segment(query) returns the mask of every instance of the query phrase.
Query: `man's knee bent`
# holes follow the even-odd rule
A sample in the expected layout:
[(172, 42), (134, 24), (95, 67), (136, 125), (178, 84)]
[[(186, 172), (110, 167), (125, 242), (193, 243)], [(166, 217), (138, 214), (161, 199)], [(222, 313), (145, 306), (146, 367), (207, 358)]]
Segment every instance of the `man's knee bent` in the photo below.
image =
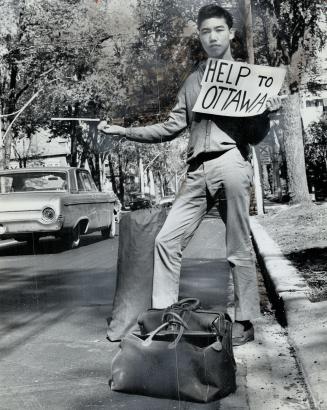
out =
[(155, 239), (155, 249), (158, 253), (163, 251), (168, 254), (172, 256), (179, 255), (181, 252), (181, 240), (178, 238), (170, 237), (164, 233), (165, 232), (160, 231)]
[(161, 230), (156, 237), (155, 240), (155, 248), (158, 249), (162, 248), (166, 248), (169, 244), (171, 242), (167, 236)]

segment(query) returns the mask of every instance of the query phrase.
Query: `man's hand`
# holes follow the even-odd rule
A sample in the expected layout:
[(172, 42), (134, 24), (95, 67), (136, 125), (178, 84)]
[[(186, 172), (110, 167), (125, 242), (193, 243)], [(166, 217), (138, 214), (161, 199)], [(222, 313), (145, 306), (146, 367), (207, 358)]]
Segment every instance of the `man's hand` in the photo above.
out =
[(112, 135), (125, 136), (126, 134), (126, 128), (120, 126), (114, 125), (110, 125), (105, 121), (101, 121), (98, 125), (98, 130), (106, 134)]
[(282, 101), (280, 97), (281, 96), (273, 96), (269, 98), (268, 98), (266, 102), (266, 108), (268, 112), (273, 112), (279, 110), (281, 107)]

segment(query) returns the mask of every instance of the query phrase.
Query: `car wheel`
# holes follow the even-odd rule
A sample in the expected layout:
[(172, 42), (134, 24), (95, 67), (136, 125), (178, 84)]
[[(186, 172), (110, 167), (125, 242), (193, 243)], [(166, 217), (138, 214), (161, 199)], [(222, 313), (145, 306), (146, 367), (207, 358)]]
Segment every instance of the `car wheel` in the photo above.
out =
[(120, 211), (118, 210), (114, 210), (113, 217), (114, 218), (116, 223), (119, 223), (120, 221)]
[(109, 229), (110, 229), (109, 237), (112, 238), (114, 238), (116, 234), (116, 222), (114, 217), (113, 216), (112, 222)]
[(103, 237), (103, 238), (107, 239), (110, 238), (114, 238), (116, 233), (116, 223), (114, 218), (113, 217), (111, 225), (109, 227), (101, 229), (101, 233)]
[(81, 233), (80, 224), (79, 224), (74, 228), (73, 228), (66, 238), (64, 240), (65, 244), (68, 249), (73, 249), (78, 247), (80, 243), (80, 237)]
[(104, 239), (108, 239), (110, 236), (110, 228), (105, 228), (101, 229), (101, 232), (102, 236)]

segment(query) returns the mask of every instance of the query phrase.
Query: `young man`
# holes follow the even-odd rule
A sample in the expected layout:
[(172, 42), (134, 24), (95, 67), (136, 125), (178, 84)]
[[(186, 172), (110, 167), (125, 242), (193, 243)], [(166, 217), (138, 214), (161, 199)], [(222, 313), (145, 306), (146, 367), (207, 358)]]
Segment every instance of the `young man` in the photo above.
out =
[[(233, 344), (239, 345), (254, 339), (254, 332), (251, 320), (259, 316), (259, 300), (255, 267), (251, 244), (249, 222), (249, 197), (252, 178), (252, 168), (248, 159), (249, 147), (248, 143), (263, 139), (269, 128), (269, 120), (268, 113), (281, 107), (279, 96), (268, 100), (265, 114), (253, 117), (241, 118), (207, 115), (191, 112), (201, 88), (201, 81), (205, 68), (205, 61), (187, 78), (178, 95), (177, 102), (166, 121), (158, 124), (142, 127), (125, 128), (117, 126), (111, 126), (104, 122), (99, 123), (99, 130), (107, 134), (120, 135), (137, 142), (157, 143), (171, 140), (188, 127), (190, 131), (190, 136), (187, 153), (188, 170), (186, 179), (183, 184), (164, 225), (156, 239), (155, 246), (155, 259), (152, 302), (154, 308), (164, 308), (176, 302), (178, 297), (182, 252), (210, 208), (216, 205), (226, 226), (227, 259), (231, 267), (234, 281), (235, 305), (235, 322), (233, 326)], [(201, 44), (208, 57), (233, 60), (230, 43), (234, 35), (232, 28), (233, 20), (228, 11), (214, 4), (201, 7), (198, 16), (198, 27)]]

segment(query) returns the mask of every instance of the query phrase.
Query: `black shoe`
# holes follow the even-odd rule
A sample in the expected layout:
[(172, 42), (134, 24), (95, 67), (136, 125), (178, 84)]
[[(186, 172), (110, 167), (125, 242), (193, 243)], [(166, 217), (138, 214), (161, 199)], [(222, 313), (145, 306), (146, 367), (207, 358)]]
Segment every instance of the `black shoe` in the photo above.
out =
[(254, 340), (254, 329), (252, 323), (249, 323), (249, 326), (245, 327), (242, 323), (238, 322), (234, 322), (233, 324), (232, 331), (232, 342), (233, 346), (239, 346)]

